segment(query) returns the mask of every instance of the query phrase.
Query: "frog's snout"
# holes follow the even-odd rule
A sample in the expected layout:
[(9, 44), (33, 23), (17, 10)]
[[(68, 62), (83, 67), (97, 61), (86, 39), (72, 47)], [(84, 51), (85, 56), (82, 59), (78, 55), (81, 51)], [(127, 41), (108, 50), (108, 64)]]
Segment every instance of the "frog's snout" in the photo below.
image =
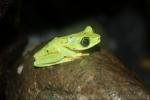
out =
[(96, 40), (99, 41), (101, 40), (101, 37), (99, 36), (97, 36)]
[(100, 36), (96, 38), (98, 39), (96, 40), (100, 40)]

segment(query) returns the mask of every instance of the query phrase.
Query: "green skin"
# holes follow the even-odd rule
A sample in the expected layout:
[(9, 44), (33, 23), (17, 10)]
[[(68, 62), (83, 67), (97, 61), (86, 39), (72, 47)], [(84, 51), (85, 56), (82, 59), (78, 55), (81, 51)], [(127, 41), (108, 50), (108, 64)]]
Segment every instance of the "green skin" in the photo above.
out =
[[(35, 61), (34, 62), (34, 66), (37, 67), (44, 67), (48, 66), (62, 63), (72, 61), (83, 56), (88, 55), (90, 54), (88, 53), (82, 53), (83, 50), (86, 50), (94, 46), (99, 43), (100, 43), (101, 39), (99, 34), (94, 33), (91, 26), (87, 26), (82, 32), (74, 33), (70, 35), (68, 35), (61, 37), (56, 37), (51, 41), (47, 43), (44, 47), (34, 54)], [(86, 36), (86, 40), (85, 38)]]

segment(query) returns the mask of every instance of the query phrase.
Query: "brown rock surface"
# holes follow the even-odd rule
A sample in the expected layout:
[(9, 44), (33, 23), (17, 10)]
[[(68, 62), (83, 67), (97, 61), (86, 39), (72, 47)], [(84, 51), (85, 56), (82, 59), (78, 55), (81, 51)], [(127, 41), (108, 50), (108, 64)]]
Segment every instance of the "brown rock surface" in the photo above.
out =
[(34, 68), (33, 66), (33, 62), (34, 60), (31, 54), (26, 55), (24, 59), (21, 59), (17, 65), (15, 65), (8, 76), (11, 77), (7, 82), (7, 88), (6, 90), (7, 100), (149, 100), (150, 98), (150, 94), (149, 92), (138, 79), (123, 66), (118, 59), (113, 56), (110, 52), (104, 49), (102, 49), (98, 51), (93, 53), (89, 56), (86, 56), (80, 59), (74, 61), (61, 64), (53, 66), (53, 68), (46, 67), (44, 68)]

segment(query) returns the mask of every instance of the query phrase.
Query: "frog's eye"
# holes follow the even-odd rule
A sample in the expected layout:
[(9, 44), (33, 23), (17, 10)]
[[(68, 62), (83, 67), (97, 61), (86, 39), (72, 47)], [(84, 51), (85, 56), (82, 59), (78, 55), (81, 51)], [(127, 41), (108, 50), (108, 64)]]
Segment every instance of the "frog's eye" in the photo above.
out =
[(80, 42), (81, 45), (85, 47), (87, 47), (88, 46), (90, 42), (88, 37), (83, 37), (81, 41)]

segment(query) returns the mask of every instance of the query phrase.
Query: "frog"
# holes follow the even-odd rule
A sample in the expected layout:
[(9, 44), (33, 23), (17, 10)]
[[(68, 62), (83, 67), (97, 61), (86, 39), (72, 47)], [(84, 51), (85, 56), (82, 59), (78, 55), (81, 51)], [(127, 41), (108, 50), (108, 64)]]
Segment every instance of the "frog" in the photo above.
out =
[(101, 38), (100, 34), (96, 33), (93, 29), (92, 26), (86, 26), (82, 31), (76, 32), (71, 34), (58, 37), (55, 37), (45, 45), (38, 51), (33, 55), (34, 59), (34, 64), (32, 64), (36, 67), (44, 67), (51, 66), (67, 62), (74, 61), (76, 59), (78, 59), (84, 56), (87, 56), (91, 54), (89, 52), (83, 53), (83, 51), (87, 50), (93, 47), (101, 42)]

